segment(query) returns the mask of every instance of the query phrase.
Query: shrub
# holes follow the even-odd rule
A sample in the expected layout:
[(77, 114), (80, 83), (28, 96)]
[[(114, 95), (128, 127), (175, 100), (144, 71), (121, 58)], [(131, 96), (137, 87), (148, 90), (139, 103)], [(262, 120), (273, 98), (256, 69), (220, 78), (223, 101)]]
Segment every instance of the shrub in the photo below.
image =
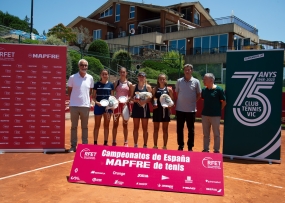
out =
[(145, 72), (147, 75), (147, 79), (157, 79), (158, 76), (161, 72), (150, 68), (148, 67), (144, 68), (143, 68), (139, 71), (141, 72)]
[(100, 80), (100, 76), (96, 74), (92, 71), (91, 70), (87, 70), (87, 73), (91, 75), (93, 78), (94, 82), (96, 82)]
[(39, 41), (40, 44), (55, 45), (65, 45), (64, 41), (63, 43), (62, 40), (53, 35), (50, 36), (46, 39), (48, 40), (43, 41)]
[(100, 60), (101, 64), (103, 64), (105, 66), (109, 67), (109, 62), (110, 56), (109, 49), (107, 44), (104, 40), (98, 39), (99, 40), (94, 40), (90, 45), (88, 51), (89, 52), (95, 56), (96, 58)]
[(88, 70), (92, 71), (94, 74), (98, 74), (99, 75), (102, 69), (103, 71), (104, 67), (101, 63), (100, 60), (94, 57), (90, 56), (84, 56), (83, 58), (87, 60), (88, 62)]
[(111, 63), (111, 69), (115, 71), (117, 71), (117, 64), (121, 66), (126, 67), (129, 71), (130, 67), (131, 61), (132, 60), (130, 55), (127, 51), (123, 50), (118, 50), (120, 51), (115, 52), (113, 55)]
[[(202, 77), (199, 72), (194, 72), (196, 71), (192, 72), (192, 76), (200, 81), (202, 80)], [(182, 72), (182, 74), (183, 74), (183, 73)]]
[[(99, 74), (104, 67), (98, 59), (94, 57), (90, 56), (84, 56), (83, 58), (87, 60), (88, 62), (88, 70), (95, 74)], [(73, 50), (69, 50), (69, 54), (71, 58), (72, 64), (72, 74), (74, 74), (78, 72), (78, 61), (80, 60), (81, 56), (78, 52)]]
[(21, 42), (27, 44), (39, 44), (41, 43), (37, 40), (29, 39), (25, 39)]

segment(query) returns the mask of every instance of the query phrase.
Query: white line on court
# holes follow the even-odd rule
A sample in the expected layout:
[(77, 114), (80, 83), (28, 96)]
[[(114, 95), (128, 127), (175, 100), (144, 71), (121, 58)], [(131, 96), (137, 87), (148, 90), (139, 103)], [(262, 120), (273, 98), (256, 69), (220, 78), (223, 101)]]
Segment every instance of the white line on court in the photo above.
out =
[(60, 165), (72, 162), (74, 160), (70, 160), (70, 161), (63, 162), (56, 164), (48, 166), (35, 169), (19, 173), (13, 175), (7, 176), (0, 178), (0, 180), (1, 180), (14, 177), (17, 176), (29, 173), (41, 170), (48, 168), (49, 168)]
[(224, 176), (224, 177), (233, 179), (241, 181), (248, 182), (256, 184), (264, 185), (268, 186), (282, 189), (283, 187), (282, 186), (278, 186), (270, 184), (267, 184), (259, 182), (249, 180), (238, 178), (233, 177), (229, 176)]

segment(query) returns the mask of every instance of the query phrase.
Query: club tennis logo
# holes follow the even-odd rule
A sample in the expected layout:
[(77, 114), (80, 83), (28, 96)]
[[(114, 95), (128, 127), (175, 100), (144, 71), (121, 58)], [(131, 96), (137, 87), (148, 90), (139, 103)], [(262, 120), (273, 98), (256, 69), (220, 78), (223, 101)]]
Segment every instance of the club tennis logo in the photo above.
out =
[(235, 72), (232, 78), (243, 79), (247, 79), (241, 91), (233, 105), (233, 112), (236, 119), (242, 124), (248, 126), (258, 126), (264, 123), (269, 117), (271, 113), (271, 104), (268, 98), (264, 94), (259, 91), (262, 89), (271, 89), (275, 83), (275, 79), (277, 75), (277, 72)]
[(90, 149), (86, 148), (82, 150), (81, 149), (80, 156), (83, 160), (84, 159), (95, 160), (95, 159), (97, 152), (91, 152)]

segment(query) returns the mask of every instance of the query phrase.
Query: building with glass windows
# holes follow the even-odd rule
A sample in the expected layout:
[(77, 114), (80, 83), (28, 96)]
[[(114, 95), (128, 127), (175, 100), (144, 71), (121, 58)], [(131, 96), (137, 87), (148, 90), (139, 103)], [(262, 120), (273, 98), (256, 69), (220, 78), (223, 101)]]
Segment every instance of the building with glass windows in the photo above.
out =
[(137, 55), (141, 53), (140, 50), (146, 48), (164, 51), (178, 50), (185, 58), (185, 62), (193, 64), (195, 69), (199, 71), (202, 75), (207, 72), (213, 72), (219, 82), (225, 82), (226, 58), (226, 50), (241, 50), (260, 49), (258, 33), (257, 29), (233, 15), (226, 17), (215, 19), (211, 17), (209, 8), (205, 8), (198, 2), (189, 2), (166, 6), (162, 6), (119, 0), (108, 0), (86, 18), (79, 16), (66, 26), (71, 28), (82, 26), (87, 27), (93, 36), (93, 40), (102, 39), (108, 43), (111, 53), (120, 49), (129, 50), (132, 54)]

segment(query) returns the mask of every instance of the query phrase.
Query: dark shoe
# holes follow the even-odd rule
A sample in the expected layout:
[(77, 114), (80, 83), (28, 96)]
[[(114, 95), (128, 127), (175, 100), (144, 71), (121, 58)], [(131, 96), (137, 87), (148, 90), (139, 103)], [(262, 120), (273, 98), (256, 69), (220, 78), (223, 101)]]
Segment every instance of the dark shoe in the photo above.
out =
[(192, 148), (188, 148), (188, 151), (193, 151), (193, 149)]
[(205, 152), (209, 153), (209, 150), (204, 150), (201, 152)]
[(75, 147), (71, 147), (68, 151), (70, 153), (76, 152), (76, 148)]
[(178, 149), (179, 151), (183, 151), (183, 146), (179, 146)]
[(214, 151), (214, 153), (221, 153), (218, 151)]

